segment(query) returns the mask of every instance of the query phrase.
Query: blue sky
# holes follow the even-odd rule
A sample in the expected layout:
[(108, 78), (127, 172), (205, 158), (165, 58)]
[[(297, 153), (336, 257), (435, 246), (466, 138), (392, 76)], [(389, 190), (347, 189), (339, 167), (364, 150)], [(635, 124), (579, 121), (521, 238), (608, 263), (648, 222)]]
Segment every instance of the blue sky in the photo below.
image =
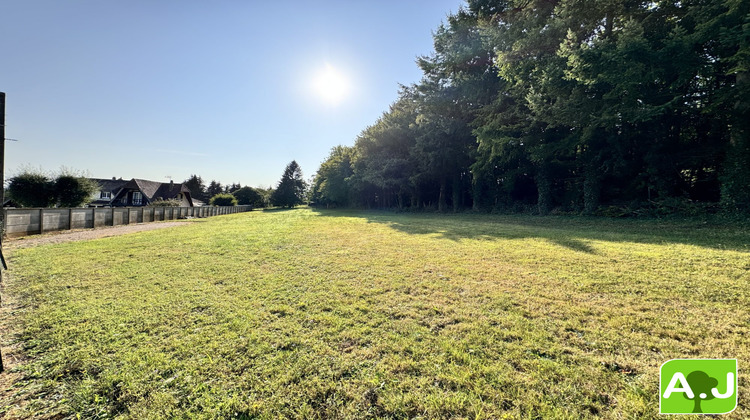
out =
[[(432, 52), (432, 32), (464, 3), (460, 0), (306, 1), (117, 1), (5, 0), (0, 3), (0, 64), (0, 91), (6, 92), (6, 137), (20, 140), (6, 143), (6, 179), (27, 166), (53, 172), (63, 167), (86, 172), (93, 177), (115, 177), (181, 181), (194, 174), (225, 184), (235, 182), (252, 186), (275, 186), (287, 163), (296, 158), (307, 178), (313, 175), (332, 147), (339, 144), (352, 145), (363, 128), (374, 123), (396, 98), (399, 84), (415, 83), (422, 77), (414, 59)], [(349, 87), (337, 102), (329, 101), (312, 87), (317, 74), (331, 67)]]

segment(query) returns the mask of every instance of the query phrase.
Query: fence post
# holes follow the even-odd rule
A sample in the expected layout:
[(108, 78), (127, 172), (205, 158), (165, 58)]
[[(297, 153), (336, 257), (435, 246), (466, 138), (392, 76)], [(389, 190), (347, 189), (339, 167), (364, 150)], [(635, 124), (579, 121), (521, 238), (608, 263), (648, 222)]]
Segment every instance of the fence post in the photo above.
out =
[(95, 229), (96, 227), (96, 223), (95, 225), (96, 219), (96, 207), (93, 207), (92, 210), (92, 229)]
[(40, 208), (40, 223), (39, 221), (40, 227), (40, 233), (41, 235), (44, 231), (44, 225), (43, 221), (44, 209), (42, 208)]
[(72, 212), (73, 214), (73, 210), (72, 208), (68, 208), (69, 212), (68, 217), (69, 227), (68, 225), (69, 230), (72, 230), (73, 228), (72, 224), (73, 222), (73, 217)]

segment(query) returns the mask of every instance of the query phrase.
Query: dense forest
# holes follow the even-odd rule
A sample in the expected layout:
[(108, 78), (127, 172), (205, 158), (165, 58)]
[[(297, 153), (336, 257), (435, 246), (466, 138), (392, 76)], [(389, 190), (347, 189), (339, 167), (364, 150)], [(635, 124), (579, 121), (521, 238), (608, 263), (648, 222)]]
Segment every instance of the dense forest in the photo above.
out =
[(628, 1), (624, 0), (571, 1), (547, 0), (469, 0), (434, 31), (434, 53), (416, 60), (424, 75), (420, 83), (401, 87), (398, 98), (374, 124), (363, 130), (352, 147), (336, 146), (315, 175), (311, 198), (316, 205), (449, 210), (471, 209), (482, 210), (632, 214), (651, 208), (681, 209), (685, 206), (745, 213), (750, 207), (750, 2), (743, 0)]

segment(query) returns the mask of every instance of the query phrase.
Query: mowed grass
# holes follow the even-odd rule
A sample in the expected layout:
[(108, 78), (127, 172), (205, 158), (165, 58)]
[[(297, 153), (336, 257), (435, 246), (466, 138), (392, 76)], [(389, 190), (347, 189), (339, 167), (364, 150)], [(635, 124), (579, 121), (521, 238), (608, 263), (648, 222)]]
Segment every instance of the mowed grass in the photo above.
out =
[(716, 226), (697, 222), (621, 221), (557, 217), (544, 218), (482, 215), (419, 215), (298, 210), (245, 213), (196, 221), (188, 226), (96, 240), (13, 250), (5, 289), (22, 307), (14, 312), (16, 337), (30, 360), (18, 368), (22, 375), (0, 412), (10, 417), (67, 415), (85, 418), (596, 418), (658, 418), (659, 365), (672, 358), (738, 358), (740, 407), (726, 418), (750, 418), (745, 370), (750, 362), (750, 232), (743, 226)]

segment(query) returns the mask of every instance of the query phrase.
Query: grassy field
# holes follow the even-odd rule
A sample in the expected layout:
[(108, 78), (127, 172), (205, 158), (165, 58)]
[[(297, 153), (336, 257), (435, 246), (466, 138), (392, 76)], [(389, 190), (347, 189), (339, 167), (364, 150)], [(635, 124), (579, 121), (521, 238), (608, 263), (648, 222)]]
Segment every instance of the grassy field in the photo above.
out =
[(746, 227), (677, 222), (478, 215), (418, 215), (298, 210), (245, 213), (196, 221), (186, 226), (104, 239), (13, 250), (4, 292), (19, 306), (5, 319), (13, 331), (3, 333), (4, 343), (20, 345), (28, 360), (16, 369), (19, 377), (0, 410), (6, 417), (157, 418), (599, 418), (657, 418), (659, 406), (657, 391), (660, 365), (671, 358), (738, 358), (741, 406), (726, 418), (750, 418), (745, 370), (750, 360), (750, 232)]

